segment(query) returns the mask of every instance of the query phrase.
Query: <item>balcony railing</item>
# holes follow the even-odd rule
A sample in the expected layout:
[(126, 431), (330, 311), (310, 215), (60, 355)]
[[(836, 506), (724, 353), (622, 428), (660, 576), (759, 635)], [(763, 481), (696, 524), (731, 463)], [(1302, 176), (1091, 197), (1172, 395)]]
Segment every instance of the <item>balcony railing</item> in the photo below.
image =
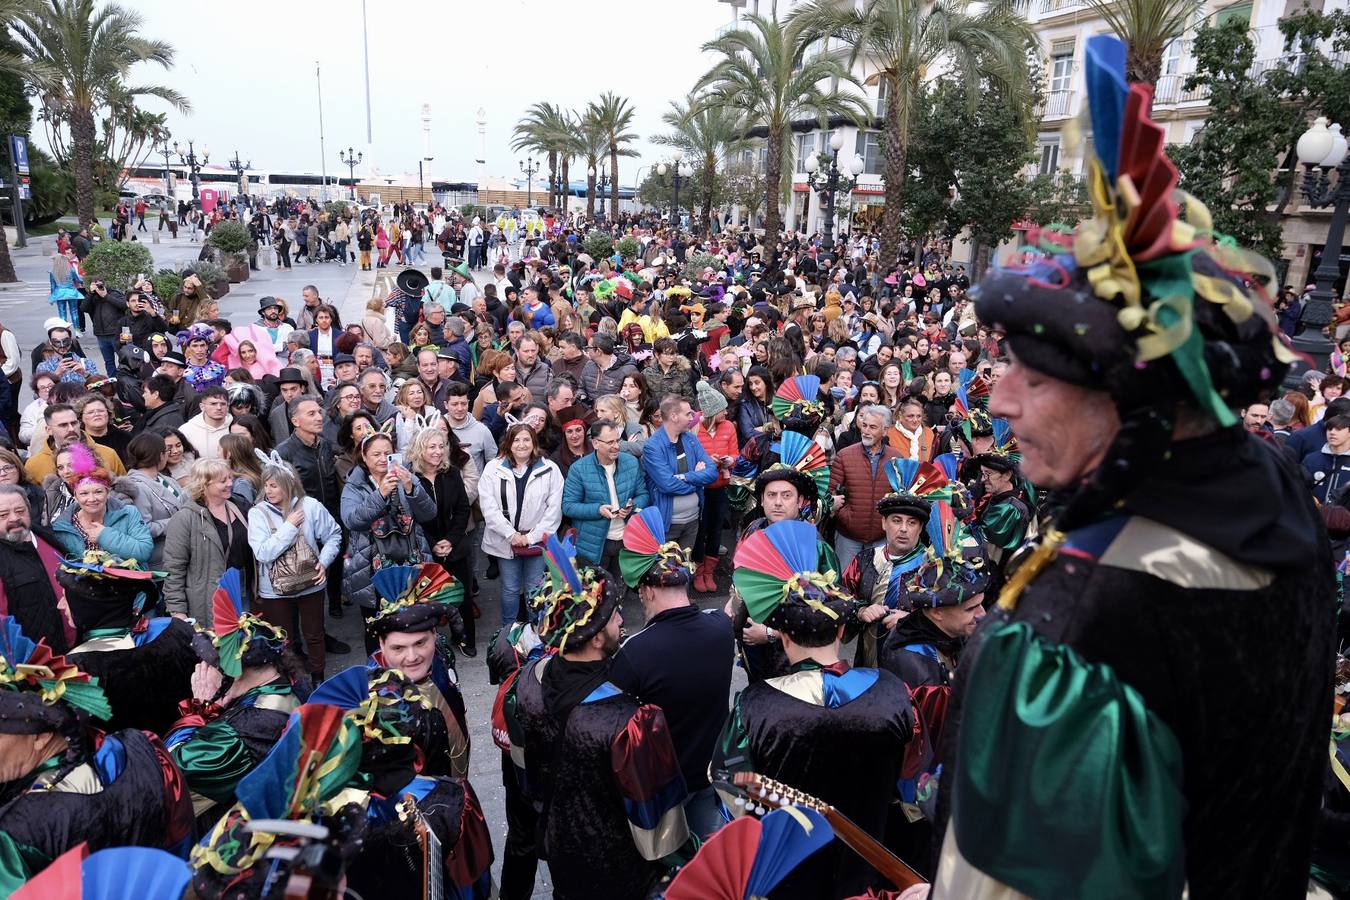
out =
[(1206, 101), (1209, 96), (1209, 89), (1205, 86), (1200, 86), (1188, 91), (1184, 87), (1186, 80), (1190, 77), (1190, 73), (1181, 73), (1160, 76), (1155, 89), (1154, 106), (1165, 106), (1180, 105)]
[(1046, 94), (1044, 102), (1039, 111), (1040, 117), (1044, 119), (1056, 119), (1070, 117), (1073, 113), (1073, 100), (1074, 92), (1070, 90), (1061, 90), (1059, 91), (1051, 91)]
[(1038, 9), (1041, 16), (1049, 16), (1085, 7), (1087, 5), (1085, 0), (1039, 0)]

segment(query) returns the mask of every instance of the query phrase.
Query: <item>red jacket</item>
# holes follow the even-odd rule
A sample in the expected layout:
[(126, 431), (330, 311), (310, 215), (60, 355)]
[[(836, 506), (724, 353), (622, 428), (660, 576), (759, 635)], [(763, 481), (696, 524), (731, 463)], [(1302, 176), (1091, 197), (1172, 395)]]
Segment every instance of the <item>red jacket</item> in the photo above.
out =
[[(730, 456), (734, 461), (739, 453), (737, 438), (737, 430), (735, 424), (725, 419), (717, 425), (716, 432), (711, 434), (701, 421), (696, 431), (697, 437), (704, 450), (715, 460), (720, 461), (721, 456)], [(717, 481), (707, 486), (709, 490), (724, 487), (729, 483), (729, 477), (724, 470)]]
[(853, 444), (839, 451), (832, 463), (829, 489), (832, 494), (844, 493), (846, 498), (845, 505), (834, 512), (838, 532), (853, 540), (868, 543), (881, 540), (884, 536), (880, 515), (875, 508), (880, 499), (890, 492), (890, 485), (884, 473), (885, 462), (900, 455), (894, 448), (883, 442), (876, 477), (872, 476), (871, 465), (861, 443)]

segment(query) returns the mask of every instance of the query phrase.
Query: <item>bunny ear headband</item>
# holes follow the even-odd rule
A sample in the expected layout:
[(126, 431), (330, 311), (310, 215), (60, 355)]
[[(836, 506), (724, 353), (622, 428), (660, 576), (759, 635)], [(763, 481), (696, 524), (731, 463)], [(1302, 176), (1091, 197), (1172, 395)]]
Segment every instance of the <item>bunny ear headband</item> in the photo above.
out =
[(294, 468), (274, 449), (269, 452), (265, 452), (261, 449), (255, 448), (254, 453), (264, 468), (269, 467), (281, 468), (289, 471), (295, 473)]
[(419, 431), (439, 424), (443, 418), (439, 410), (431, 409), (424, 414), (415, 414), (414, 421), (415, 426)]
[(361, 442), (361, 450), (363, 451), (368, 442), (378, 437), (383, 437), (389, 439), (397, 445), (396, 436), (396, 426), (393, 416), (366, 435)]

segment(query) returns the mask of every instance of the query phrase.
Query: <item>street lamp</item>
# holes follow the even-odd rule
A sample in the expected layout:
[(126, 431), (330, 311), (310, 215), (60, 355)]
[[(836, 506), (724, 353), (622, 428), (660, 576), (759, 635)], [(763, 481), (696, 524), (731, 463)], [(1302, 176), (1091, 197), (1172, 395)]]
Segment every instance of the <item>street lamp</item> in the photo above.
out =
[(604, 202), (607, 196), (607, 191), (610, 184), (610, 176), (608, 170), (603, 168), (598, 173), (595, 167), (588, 168), (588, 174), (591, 178), (596, 180), (597, 191), (600, 202), (601, 219), (603, 218), (604, 206)]
[(526, 174), (527, 190), (527, 208), (532, 207), (532, 181), (533, 175), (539, 171), (539, 166), (530, 156), (527, 161), (519, 164), (522, 172)]
[(419, 202), (425, 202), (423, 191), (423, 163), (433, 161), (434, 157), (425, 157), (419, 159)]
[(355, 190), (354, 171), (355, 166), (361, 162), (363, 158), (363, 153), (353, 149), (349, 146), (348, 150), (344, 153), (340, 148), (339, 153), (340, 162), (349, 167), (349, 177), (351, 196), (353, 202), (358, 198)]
[[(1350, 155), (1339, 124), (1328, 126), (1326, 117), (1318, 117), (1313, 124), (1297, 141), (1296, 152), (1305, 169), (1302, 189), (1310, 207), (1316, 209), (1333, 208), (1329, 231), (1319, 265), (1313, 275), (1315, 287), (1308, 297), (1299, 320), (1299, 332), (1292, 340), (1293, 349), (1312, 358), (1315, 370), (1325, 371), (1334, 345), (1322, 330), (1333, 320), (1332, 288), (1340, 276), (1340, 262), (1350, 204)], [(1286, 384), (1301, 381), (1301, 372), (1295, 373), (1297, 366), (1291, 369)]]
[(247, 162), (241, 161), (237, 149), (233, 158), (227, 161), (227, 165), (236, 172), (238, 180), (240, 196), (248, 195), (247, 184), (245, 177), (245, 172), (252, 167), (251, 160)]
[[(830, 138), (830, 153), (810, 154), (803, 163), (808, 176), (808, 185), (821, 196), (825, 209), (825, 219), (822, 229), (821, 249), (829, 253), (834, 247), (835, 206), (839, 192), (846, 194), (852, 190), (864, 167), (863, 161), (855, 155), (847, 162), (842, 172), (839, 165), (843, 141), (842, 134), (836, 131)], [(822, 168), (822, 161), (828, 164), (828, 168)]]
[(201, 167), (209, 161), (209, 149), (204, 146), (200, 156), (196, 154), (193, 140), (187, 140), (187, 153), (184, 153), (182, 143), (174, 142), (174, 151), (180, 156), (180, 163), (189, 167), (193, 201), (195, 206), (199, 202), (199, 188)]
[(171, 201), (175, 200), (173, 187), (171, 165), (171, 157), (174, 152), (169, 143), (171, 136), (169, 132), (165, 130), (162, 135), (160, 141), (160, 146), (157, 151), (165, 157), (165, 174), (166, 194)]
[(664, 177), (668, 171), (672, 174), (673, 189), (672, 216), (673, 225), (678, 228), (680, 224), (680, 214), (679, 193), (682, 180), (692, 176), (692, 169), (689, 164), (683, 162), (683, 152), (677, 148), (672, 154), (672, 162), (668, 165), (664, 162), (657, 165), (657, 172), (659, 176)]

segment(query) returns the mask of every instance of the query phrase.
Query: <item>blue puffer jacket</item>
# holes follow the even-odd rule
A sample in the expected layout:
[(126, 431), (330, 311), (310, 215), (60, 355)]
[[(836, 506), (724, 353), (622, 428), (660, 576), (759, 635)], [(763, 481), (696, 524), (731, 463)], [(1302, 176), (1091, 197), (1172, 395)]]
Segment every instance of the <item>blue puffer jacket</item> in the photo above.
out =
[[(573, 463), (568, 470), (564, 484), (562, 511), (577, 529), (577, 554), (598, 563), (602, 558), (610, 521), (600, 515), (598, 507), (610, 503), (609, 487), (605, 475), (594, 451)], [(619, 505), (623, 506), (631, 499), (634, 504), (634, 514), (649, 504), (649, 496), (645, 478), (637, 458), (627, 453), (618, 453), (614, 479)]]
[[(142, 568), (148, 568), (153, 546), (153, 540), (148, 527), (136, 507), (110, 500), (104, 519), (104, 524), (97, 541), (99, 548), (119, 558), (136, 560)], [(72, 504), (50, 525), (59, 540), (62, 548), (68, 556), (83, 556), (85, 549), (84, 540), (74, 526), (72, 518), (79, 508), (78, 504)]]

